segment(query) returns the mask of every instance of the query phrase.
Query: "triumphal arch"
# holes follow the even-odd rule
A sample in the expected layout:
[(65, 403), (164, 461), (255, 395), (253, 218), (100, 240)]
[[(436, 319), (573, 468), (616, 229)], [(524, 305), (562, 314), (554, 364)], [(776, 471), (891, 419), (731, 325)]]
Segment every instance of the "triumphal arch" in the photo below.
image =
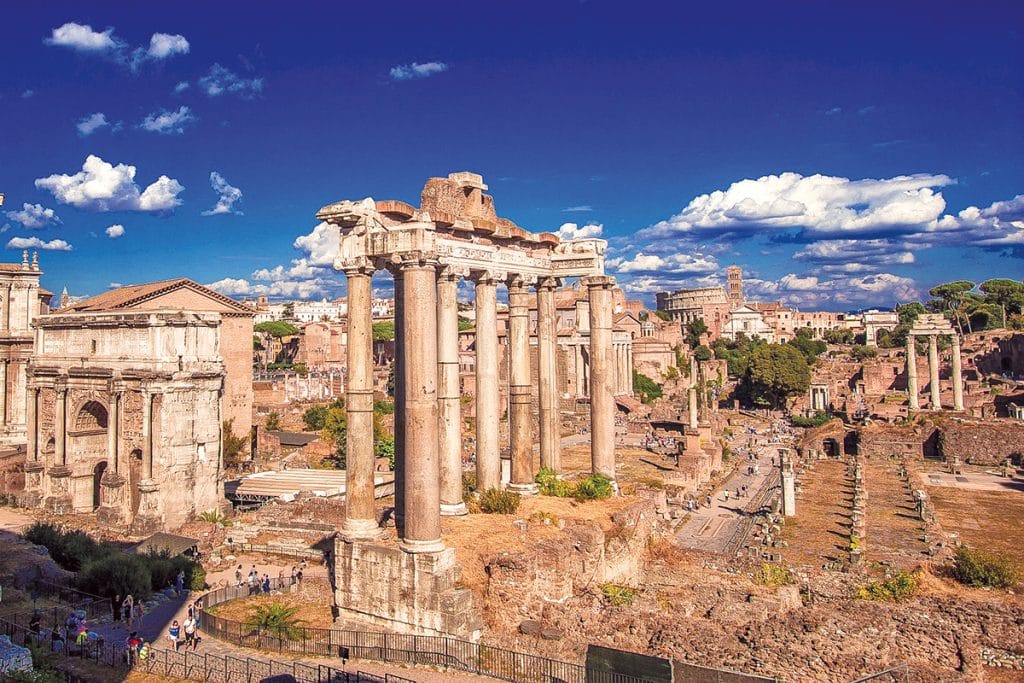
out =
[[(552, 233), (532, 233), (499, 216), (479, 174), (454, 172), (446, 178), (430, 178), (423, 189), (420, 208), (395, 200), (340, 201), (321, 208), (316, 217), (340, 228), (340, 246), (335, 268), (344, 272), (348, 282), (347, 511), (337, 546), (335, 565), (336, 602), (340, 615), (353, 614), (417, 632), (444, 632), (471, 635), (475, 628), (468, 591), (456, 587), (458, 571), (453, 552), (441, 541), (441, 516), (463, 514), (457, 292), (461, 280), (473, 281), (476, 295), (476, 487), (481, 491), (502, 486), (499, 435), (500, 404), (497, 311), (497, 287), (507, 285), (509, 314), (509, 445), (512, 489), (524, 493), (535, 492), (534, 444), (539, 442), (539, 465), (560, 472), (559, 394), (556, 373), (555, 291), (565, 278), (581, 278), (588, 291), (591, 370), (589, 374), (593, 471), (615, 480), (614, 441), (614, 359), (612, 343), (612, 278), (604, 275), (604, 239), (562, 240)], [(399, 540), (398, 549), (374, 542), (380, 535), (374, 508), (373, 385), (371, 277), (383, 268), (394, 276), (396, 344), (395, 429), (396, 433), (395, 518)], [(529, 304), (537, 296), (538, 387), (531, 382)], [(534, 393), (539, 416), (539, 434), (533, 435)]]

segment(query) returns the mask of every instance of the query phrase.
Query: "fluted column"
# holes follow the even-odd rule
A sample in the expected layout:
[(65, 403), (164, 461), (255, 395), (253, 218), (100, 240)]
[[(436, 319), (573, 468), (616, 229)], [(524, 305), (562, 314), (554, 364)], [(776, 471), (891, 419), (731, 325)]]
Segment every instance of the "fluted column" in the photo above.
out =
[(940, 388), (939, 375), (939, 360), (937, 346), (937, 335), (931, 334), (928, 338), (929, 367), (930, 381), (930, 390), (931, 410), (941, 410)]
[(404, 480), (404, 527), (400, 542), (401, 549), (411, 553), (442, 551), (441, 535), (438, 445), (437, 366), (437, 332), (436, 261), (415, 257), (404, 260), (400, 266), (402, 273), (402, 316), (396, 327), (396, 334), (401, 336), (405, 428), (403, 468), (397, 475)]
[(3, 323), (4, 329), (10, 329), (11, 317), (11, 300), (13, 292), (13, 288), (12, 285), (7, 285), (3, 305)]
[(27, 425), (27, 450), (26, 461), (31, 462), (38, 461), (39, 450), (38, 445), (38, 423), (39, 389), (34, 386), (29, 385), (27, 390), (28, 396), (26, 421)]
[(373, 387), (371, 284), (374, 268), (368, 261), (345, 269), (348, 293), (348, 330), (346, 358), (348, 373), (346, 396), (347, 429), (346, 434), (346, 499), (345, 516), (342, 526), (342, 535), (350, 540), (374, 538), (379, 532), (375, 514), (374, 499)]
[(509, 399), (511, 475), (509, 488), (525, 494), (536, 493), (535, 470), (533, 465), (532, 412), (532, 389), (531, 382), (528, 309), (529, 295), (528, 283), (524, 277), (517, 275), (508, 280), (509, 298), (509, 354), (510, 376)]
[(689, 427), (693, 430), (697, 430), (699, 425), (697, 390), (699, 367), (696, 358), (691, 355), (690, 378), (690, 385), (688, 389), (688, 417)]
[(437, 350), (440, 481), (440, 511), (443, 516), (466, 515), (468, 511), (462, 498), (462, 469), (461, 418), (459, 370), (458, 316), (457, 295), (459, 274), (450, 268), (444, 268), (438, 273), (437, 288)]
[(557, 343), (556, 314), (554, 294), (558, 286), (558, 280), (554, 278), (543, 278), (537, 286), (538, 324), (537, 332), (538, 344), (538, 369), (539, 391), (540, 467), (561, 473), (560, 453), (559, 412), (559, 393), (557, 383)]
[(476, 327), (475, 336), (476, 358), (476, 452), (477, 490), (481, 492), (501, 487), (501, 468), (499, 446), (499, 421), (498, 346), (496, 306), (496, 282), (492, 273), (486, 272), (476, 275)]
[(405, 383), (404, 364), (405, 360), (404, 345), (404, 336), (398, 333), (404, 314), (404, 280), (402, 270), (397, 267), (391, 267), (394, 287), (394, 313), (395, 339), (394, 350), (395, 354), (394, 367), (394, 407), (395, 461), (394, 475), (395, 501), (394, 514), (397, 532), (400, 538), (404, 533), (404, 520), (406, 483), (404, 477), (398, 475), (405, 472), (405, 454), (407, 450), (405, 425), (406, 419), (404, 391)]
[(153, 461), (152, 426), (152, 407), (153, 395), (147, 391), (143, 391), (141, 395), (142, 399), (142, 481), (152, 481), (154, 472)]
[(8, 396), (9, 392), (7, 384), (9, 360), (2, 360), (0, 363), (0, 425), (6, 426), (8, 423)]
[(54, 422), (55, 454), (55, 465), (60, 466), (66, 466), (66, 428), (67, 412), (66, 408), (67, 394), (67, 390), (66, 386), (58, 386), (56, 390), (56, 400)]
[(118, 447), (119, 437), (120, 409), (121, 393), (118, 391), (112, 391), (110, 395), (108, 417), (108, 428), (107, 461), (108, 471), (115, 473), (119, 471)]
[(920, 406), (919, 401), (919, 392), (917, 371), (915, 336), (908, 334), (906, 351), (907, 373), (909, 405), (909, 410), (919, 410)]
[(959, 336), (954, 332), (951, 337), (951, 356), (952, 372), (953, 394), (954, 410), (959, 411), (964, 411), (963, 394), (963, 383), (960, 344)]
[(583, 354), (583, 348), (581, 344), (574, 344), (574, 353), (576, 384), (576, 399), (583, 398), (586, 396), (585, 381), (585, 362)]
[(607, 276), (592, 276), (583, 280), (588, 289), (590, 333), (590, 386), (592, 471), (615, 480), (614, 405), (612, 381), (613, 361), (611, 348), (612, 324), (612, 291), (614, 279)]

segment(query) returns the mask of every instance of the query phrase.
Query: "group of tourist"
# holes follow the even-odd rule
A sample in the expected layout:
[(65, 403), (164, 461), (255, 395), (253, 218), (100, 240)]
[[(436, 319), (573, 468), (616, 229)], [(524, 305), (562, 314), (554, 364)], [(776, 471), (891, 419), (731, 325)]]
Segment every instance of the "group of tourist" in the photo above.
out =
[[(248, 586), (249, 595), (269, 594), (273, 588), (270, 576), (265, 571), (262, 575), (254, 564), (244, 581), (242, 573), (243, 566), (239, 564), (235, 571), (235, 583), (236, 587)], [(299, 566), (292, 566), (289, 586), (302, 585), (304, 572), (307, 566), (304, 559)], [(285, 587), (285, 571), (283, 567), (278, 574), (278, 589)]]
[[(119, 594), (112, 601), (112, 615), (115, 621), (124, 622), (129, 630), (133, 627), (137, 625), (141, 627), (144, 611), (142, 601), (135, 601), (132, 595), (128, 594), (122, 601)], [(120, 603), (118, 612), (118, 603)]]
[(667, 436), (663, 437), (656, 435), (652, 433), (648, 433), (641, 438), (641, 447), (650, 451), (663, 450), (676, 451), (678, 444), (677, 438)]

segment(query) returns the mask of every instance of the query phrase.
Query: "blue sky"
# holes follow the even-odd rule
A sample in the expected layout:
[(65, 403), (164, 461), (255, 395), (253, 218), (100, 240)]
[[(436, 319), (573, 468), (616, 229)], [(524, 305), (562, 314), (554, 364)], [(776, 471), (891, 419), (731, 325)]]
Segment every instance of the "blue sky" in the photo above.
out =
[(610, 241), (609, 268), (628, 291), (652, 300), (654, 291), (719, 282), (730, 263), (743, 266), (750, 295), (810, 308), (843, 310), (907, 300), (945, 279), (1021, 278), (1024, 232), (1024, 7), (1019, 2), (953, 3), (726, 3), (563, 2), (309, 3), (283, 13), (280, 4), (81, 2), (7, 4), (0, 46), (0, 190), (8, 197), (0, 215), (7, 261), (18, 261), (22, 244), (39, 245), (46, 288), (86, 296), (111, 286), (186, 275), (234, 295), (267, 293), (280, 298), (333, 296), (343, 292), (343, 278), (328, 268), (333, 236), (312, 217), (320, 206), (342, 198), (397, 198), (416, 204), (425, 178), (460, 170), (479, 171), (489, 184), (499, 212), (531, 230), (600, 235)]

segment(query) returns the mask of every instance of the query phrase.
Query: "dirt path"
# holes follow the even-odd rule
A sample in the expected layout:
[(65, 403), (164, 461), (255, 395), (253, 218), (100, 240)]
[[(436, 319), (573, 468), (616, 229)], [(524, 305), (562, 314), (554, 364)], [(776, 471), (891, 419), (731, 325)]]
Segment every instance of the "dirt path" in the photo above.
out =
[(867, 491), (865, 557), (868, 562), (891, 563), (908, 570), (921, 559), (927, 547), (923, 541), (923, 531), (916, 515), (916, 509), (912, 496), (905, 483), (898, 475), (899, 464), (891, 461), (866, 460), (864, 466), (864, 484)]
[(849, 518), (853, 497), (853, 483), (847, 476), (847, 465), (837, 458), (816, 461), (801, 479), (802, 494), (797, 498), (797, 516), (787, 519), (781, 537), (789, 545), (782, 552), (783, 557), (789, 564), (819, 567), (825, 563), (848, 559), (848, 552), (851, 523)]

